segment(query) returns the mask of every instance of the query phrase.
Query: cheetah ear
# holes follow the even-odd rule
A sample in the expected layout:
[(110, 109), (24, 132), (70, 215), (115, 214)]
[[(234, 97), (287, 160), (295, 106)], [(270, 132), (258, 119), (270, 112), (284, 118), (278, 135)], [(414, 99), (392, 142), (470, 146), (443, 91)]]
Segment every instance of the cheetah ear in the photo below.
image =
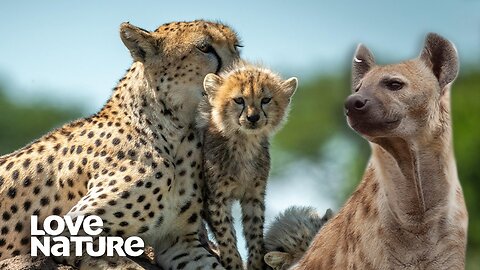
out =
[(288, 98), (291, 98), (295, 92), (298, 86), (298, 80), (296, 77), (292, 77), (283, 82), (283, 84), (285, 93), (288, 95)]
[(352, 87), (353, 89), (357, 88), (361, 80), (365, 75), (375, 64), (375, 60), (373, 55), (367, 47), (362, 44), (359, 44), (356, 49), (352, 62)]
[(429, 33), (426, 38), (424, 47), (420, 55), (420, 59), (430, 68), (437, 79), (443, 94), (445, 87), (455, 80), (459, 71), (459, 65), (458, 54), (454, 44), (436, 33)]
[(209, 98), (210, 99), (215, 96), (215, 94), (219, 86), (223, 83), (223, 79), (219, 76), (215, 74), (211, 73), (210, 73), (206, 75), (204, 79), (203, 86), (206, 93)]
[(141, 28), (135, 26), (127, 22), (120, 24), (120, 35), (122, 40), (125, 45), (129, 50), (134, 60), (144, 62), (147, 55), (152, 55), (156, 53), (156, 49), (155, 44), (156, 44), (155, 39), (150, 32)]
[(272, 251), (265, 254), (264, 259), (265, 263), (274, 269), (274, 270), (279, 269), (283, 269), (282, 266), (291, 264), (293, 259), (291, 255), (285, 252), (273, 251)]

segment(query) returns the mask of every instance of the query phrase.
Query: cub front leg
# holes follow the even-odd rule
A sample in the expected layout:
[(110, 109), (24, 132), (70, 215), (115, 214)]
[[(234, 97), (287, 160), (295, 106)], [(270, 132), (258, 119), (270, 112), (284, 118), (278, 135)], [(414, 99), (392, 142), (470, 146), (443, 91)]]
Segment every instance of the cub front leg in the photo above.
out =
[(264, 226), (264, 218), (265, 206), (264, 202), (265, 192), (265, 187), (252, 191), (247, 191), (245, 196), (240, 202), (242, 210), (242, 219), (244, 235), (247, 243), (248, 251), (248, 256), (247, 269), (252, 270), (261, 270), (266, 268), (266, 265), (263, 259), (265, 252), (263, 232)]
[(233, 218), (231, 212), (231, 200), (225, 197), (222, 192), (218, 192), (207, 199), (207, 220), (217, 242), (220, 255), (220, 260), (223, 266), (227, 269), (237, 269), (235, 270), (243, 269), (243, 264), (237, 248), (237, 244), (235, 230), (233, 226)]

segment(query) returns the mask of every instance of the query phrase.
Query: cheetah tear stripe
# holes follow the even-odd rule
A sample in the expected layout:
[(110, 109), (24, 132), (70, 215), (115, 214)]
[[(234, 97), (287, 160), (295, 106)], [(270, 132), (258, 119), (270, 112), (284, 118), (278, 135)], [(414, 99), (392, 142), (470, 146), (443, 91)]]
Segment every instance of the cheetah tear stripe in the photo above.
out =
[[(109, 256), (117, 255), (122, 257), (129, 256), (137, 257), (143, 254), (145, 245), (142, 239), (138, 236), (134, 236), (124, 239), (118, 236), (99, 236), (95, 238), (95, 244), (93, 236), (97, 236), (102, 232), (103, 222), (101, 218), (93, 215), (85, 217), (80, 215), (75, 218), (68, 216), (63, 217), (52, 215), (46, 218), (43, 223), (43, 230), (38, 229), (38, 216), (31, 216), (31, 256), (38, 256), (38, 250), (45, 256), (69, 256), (73, 253), (77, 256), (81, 256), (85, 251), (88, 255), (96, 257), (104, 255)], [(64, 230), (66, 226), (70, 237), (60, 235)], [(90, 236), (77, 236), (81, 229)], [(71, 243), (75, 243), (75, 250), (70, 251)]]

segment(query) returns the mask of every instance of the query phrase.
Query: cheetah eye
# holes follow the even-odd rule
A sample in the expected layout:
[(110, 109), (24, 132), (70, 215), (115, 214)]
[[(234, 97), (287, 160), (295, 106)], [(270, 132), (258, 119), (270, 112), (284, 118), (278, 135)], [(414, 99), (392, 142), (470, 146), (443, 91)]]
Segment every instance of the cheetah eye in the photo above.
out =
[(271, 99), (272, 98), (263, 98), (261, 101), (262, 104), (266, 104), (270, 103)]
[(244, 99), (241, 97), (237, 97), (239, 98), (235, 98), (233, 99), (235, 103), (240, 104), (238, 105), (243, 105), (244, 103)]
[(202, 44), (196, 46), (198, 50), (199, 50), (204, 53), (214, 53), (215, 51), (212, 45), (206, 43), (202, 43)]

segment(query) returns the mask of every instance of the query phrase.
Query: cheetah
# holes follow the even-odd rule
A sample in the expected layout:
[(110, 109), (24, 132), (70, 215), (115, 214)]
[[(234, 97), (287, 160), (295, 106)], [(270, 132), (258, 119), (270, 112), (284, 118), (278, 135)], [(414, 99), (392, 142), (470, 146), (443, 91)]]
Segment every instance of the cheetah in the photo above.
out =
[[(203, 206), (201, 186), (202, 168), (201, 154), (202, 142), (195, 125), (198, 104), (202, 98), (204, 75), (220, 72), (239, 58), (239, 41), (234, 31), (225, 25), (202, 20), (167, 23), (151, 32), (127, 23), (120, 24), (121, 39), (130, 52), (134, 62), (115, 88), (111, 97), (100, 111), (93, 116), (64, 125), (21, 149), (0, 158), (0, 260), (21, 254), (30, 254), (30, 215), (38, 215), (40, 224), (48, 215), (97, 215), (103, 219), (105, 234), (125, 237), (137, 235), (156, 250), (156, 263), (165, 268), (174, 269), (221, 269), (219, 262), (201, 246), (198, 237)], [(102, 265), (103, 261), (86, 256), (78, 257), (57, 258), (62, 262), (84, 269), (117, 267), (123, 270), (131, 261), (124, 258), (111, 258), (107, 265)]]
[(299, 207), (293, 206), (288, 208), (283, 212), (277, 216), (268, 229), (265, 236), (265, 243), (266, 255), (263, 257), (266, 263), (275, 270), (283, 270), (287, 269), (299, 260), (303, 255), (318, 232), (325, 223), (333, 217), (333, 213), (331, 209), (327, 209), (323, 217), (312, 207)]
[(217, 242), (222, 265), (228, 269), (243, 269), (243, 264), (237, 248), (231, 208), (234, 200), (239, 200), (242, 208), (242, 221), (248, 249), (247, 269), (265, 269), (263, 258), (264, 252), (263, 234), (265, 189), (270, 167), (269, 140), (273, 134), (283, 123), (288, 112), (290, 100), (297, 87), (296, 77), (284, 80), (269, 70), (243, 62), (238, 62), (230, 69), (218, 75), (209, 74), (205, 77), (204, 86), (206, 97), (200, 106), (198, 125), (204, 131), (204, 153), (206, 220)]
[(369, 142), (372, 154), (361, 183), (337, 215), (317, 234), (310, 247), (294, 269), (422, 269), (426, 270), (465, 269), (465, 255), (467, 240), (468, 215), (456, 167), (452, 141), (450, 105), (450, 90), (459, 70), (458, 55), (453, 43), (437, 34), (429, 33), (419, 57), (399, 63), (382, 66), (376, 64), (372, 53), (363, 45), (358, 46), (352, 61), (352, 94), (346, 99), (345, 110), (349, 126)]

